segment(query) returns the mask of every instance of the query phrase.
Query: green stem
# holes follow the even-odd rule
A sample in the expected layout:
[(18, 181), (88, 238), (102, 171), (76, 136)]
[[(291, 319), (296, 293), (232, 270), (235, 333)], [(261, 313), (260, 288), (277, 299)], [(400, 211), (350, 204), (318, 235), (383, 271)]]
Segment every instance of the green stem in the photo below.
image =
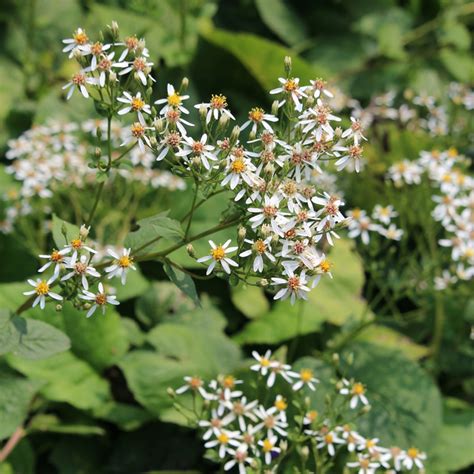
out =
[(195, 180), (195, 190), (194, 194), (191, 208), (189, 212), (189, 216), (184, 236), (184, 240), (186, 240), (188, 236), (193, 217), (194, 212), (196, 207), (196, 203), (199, 187), (199, 181)]

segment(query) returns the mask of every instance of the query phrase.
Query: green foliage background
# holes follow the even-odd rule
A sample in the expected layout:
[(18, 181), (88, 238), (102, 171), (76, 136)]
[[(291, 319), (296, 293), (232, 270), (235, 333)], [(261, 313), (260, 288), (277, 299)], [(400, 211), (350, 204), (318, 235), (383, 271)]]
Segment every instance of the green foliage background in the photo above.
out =
[[(326, 362), (338, 350), (348, 373), (366, 384), (374, 409), (360, 421), (363, 435), (377, 434), (385, 444), (417, 445), (428, 452), (428, 473), (468, 472), (474, 460), (474, 411), (469, 402), (474, 395), (473, 350), (458, 338), (474, 323), (474, 299), (446, 297), (447, 323), (438, 360), (428, 358), (434, 302), (410, 302), (422, 308), (421, 323), (399, 325), (395, 317), (374, 321), (377, 308), (368, 302), (366, 265), (350, 241), (344, 239), (334, 252), (335, 280), (322, 282), (304, 309), (301, 326), (296, 325), (298, 308), (286, 302), (271, 303), (260, 289), (228, 285), (221, 281), (195, 285), (170, 267), (158, 268), (152, 264), (143, 264), (118, 296), (123, 305), (88, 320), (68, 303), (59, 315), (50, 304), (44, 312), (32, 308), (19, 317), (9, 316), (23, 301), (24, 279), (35, 273), (36, 263), (33, 251), (13, 236), (0, 238), (0, 440), (8, 439), (19, 425), (26, 426), (27, 434), (0, 468), (0, 473), (123, 473), (153, 471), (212, 471), (212, 464), (202, 459), (202, 447), (173, 405), (165, 390), (180, 385), (183, 375), (192, 374), (209, 377), (243, 368), (251, 349), (289, 347), (296, 364), (314, 367), (320, 379), (331, 379), (333, 369)], [(364, 103), (375, 93), (408, 88), (442, 97), (449, 81), (472, 82), (474, 71), (472, 47), (473, 2), (439, 0), (398, 0), (322, 1), (246, 0), (213, 2), (201, 0), (24, 0), (3, 0), (0, 12), (0, 148), (5, 152), (7, 140), (50, 118), (81, 120), (95, 116), (92, 102), (75, 97), (66, 105), (60, 88), (73, 71), (61, 51), (61, 41), (80, 25), (91, 34), (116, 19), (123, 33), (144, 35), (157, 68), (156, 75), (163, 94), (167, 82), (177, 82), (187, 75), (196, 102), (215, 92), (223, 92), (240, 119), (252, 105), (271, 105), (264, 91), (274, 87), (285, 55), (292, 55), (294, 74), (305, 80), (321, 75)], [(183, 231), (172, 223), (186, 212), (189, 195), (180, 193), (169, 217), (159, 213), (168, 209), (167, 202), (156, 203), (136, 216), (141, 230), (126, 237), (131, 246), (160, 233), (169, 242)], [(419, 152), (428, 141), (396, 129), (387, 131), (388, 149), (369, 148), (370, 164), (383, 170), (389, 163)], [(370, 206), (377, 202), (377, 175), (370, 174), (359, 183), (350, 183), (349, 204)], [(223, 211), (218, 202), (200, 208), (192, 232), (197, 233)], [(60, 246), (62, 220), (69, 217), (66, 211), (53, 220), (53, 237)], [(12, 185), (2, 166), (0, 187)], [(411, 306), (399, 301), (395, 314), (406, 312)], [(194, 243), (198, 252), (205, 248), (205, 240)], [(314, 395), (321, 404), (325, 386)], [(371, 322), (354, 333), (359, 322)], [(174, 260), (180, 262), (185, 256), (176, 253)]]

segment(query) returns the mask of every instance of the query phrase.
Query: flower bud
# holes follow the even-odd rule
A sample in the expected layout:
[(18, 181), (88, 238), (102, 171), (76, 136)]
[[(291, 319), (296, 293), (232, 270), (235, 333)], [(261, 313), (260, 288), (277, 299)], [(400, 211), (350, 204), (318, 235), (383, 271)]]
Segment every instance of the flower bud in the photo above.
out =
[(153, 125), (156, 131), (158, 132), (162, 132), (164, 128), (164, 124), (163, 119), (159, 118), (158, 118), (153, 121)]
[(184, 77), (181, 82), (180, 91), (181, 92), (185, 92), (189, 86), (189, 79), (186, 77)]
[(245, 227), (241, 226), (239, 226), (238, 231), (238, 238), (239, 242), (242, 242), (246, 236), (246, 234), (247, 232)]
[(343, 131), (341, 127), (336, 127), (335, 131), (334, 129), (334, 134), (336, 138), (340, 138), (342, 135)]
[(150, 144), (152, 147), (156, 147), (158, 143), (156, 138), (157, 137), (153, 136), (149, 138)]
[(284, 64), (285, 70), (288, 76), (289, 75), (290, 75), (292, 67), (292, 60), (290, 56), (285, 56), (284, 60)]
[(137, 46), (137, 55), (141, 55), (143, 51), (146, 47), (146, 43), (144, 39), (140, 39)]
[(271, 234), (272, 230), (271, 226), (267, 224), (263, 224), (261, 227), (261, 231), (262, 235), (264, 238), (269, 236)]
[(176, 393), (173, 388), (169, 387), (167, 389), (167, 393), (171, 398), (175, 398), (176, 397)]
[(83, 56), (81, 52), (78, 48), (75, 48), (72, 52), (72, 57), (78, 61), (83, 58)]
[(309, 397), (305, 397), (304, 399), (304, 403), (307, 408), (311, 405), (311, 399)]
[(193, 258), (195, 258), (195, 250), (192, 244), (190, 243), (186, 246), (186, 250), (189, 256)]
[(240, 134), (240, 129), (236, 124), (232, 130), (231, 137), (230, 137), (232, 142), (235, 142), (238, 138)]
[(300, 450), (300, 455), (303, 459), (307, 459), (309, 456), (310, 451), (308, 446), (302, 446)]
[(268, 163), (264, 168), (264, 172), (267, 174), (273, 175), (275, 171), (275, 168), (273, 164), (272, 163)]
[(287, 440), (281, 440), (279, 444), (279, 446), (282, 452), (283, 452), (287, 451), (288, 447), (288, 443)]
[(200, 166), (202, 161), (200, 157), (201, 156), (194, 156), (192, 159), (192, 165), (197, 166), (195, 167), (199, 167)]
[(366, 405), (362, 408), (362, 412), (364, 413), (368, 413), (372, 408), (371, 405)]
[(312, 107), (314, 105), (315, 101), (315, 100), (313, 96), (309, 96), (306, 100), (306, 104), (305, 102), (306, 107)]
[(102, 154), (102, 151), (100, 147), (96, 147), (94, 151), (94, 154), (96, 158), (100, 158)]
[(81, 306), (83, 310), (88, 310), (90, 309), (92, 305), (90, 303), (84, 302)]
[(63, 308), (64, 307), (60, 304), (58, 304), (55, 306), (55, 310), (58, 312), (61, 312)]
[(82, 224), (80, 228), (80, 232), (79, 233), (82, 240), (84, 240), (88, 237), (90, 229), (90, 226), (85, 226), (87, 225)]
[(269, 281), (267, 279), (263, 278), (258, 281), (258, 285), (263, 288), (264, 288), (268, 287), (269, 283)]
[(338, 391), (342, 389), (344, 386), (343, 382), (342, 381), (338, 381), (335, 385), (336, 390), (338, 390)]
[(96, 135), (99, 141), (100, 140), (102, 139), (102, 130), (100, 126), (98, 126), (96, 130)]
[(110, 71), (109, 76), (110, 83), (111, 82), (116, 82), (117, 80), (117, 75), (114, 71)]
[(332, 355), (332, 359), (335, 364), (339, 364), (340, 358), (338, 353), (333, 353)]
[(109, 24), (108, 27), (110, 31), (114, 38), (117, 38), (119, 35), (119, 26), (117, 22), (116, 21), (112, 21), (110, 26)]
[(218, 125), (218, 130), (224, 130), (227, 126), (229, 122), (230, 119), (228, 115), (226, 114), (222, 114), (219, 120)]
[(271, 238), (273, 244), (277, 244), (279, 241), (279, 236), (277, 234), (273, 234), (272, 236), (272, 240)]
[(272, 115), (276, 115), (278, 114), (279, 106), (279, 102), (278, 100), (274, 100), (271, 107), (271, 113)]
[(201, 105), (199, 109), (199, 113), (200, 115), (202, 120), (206, 120), (207, 110), (206, 106), (202, 105)]

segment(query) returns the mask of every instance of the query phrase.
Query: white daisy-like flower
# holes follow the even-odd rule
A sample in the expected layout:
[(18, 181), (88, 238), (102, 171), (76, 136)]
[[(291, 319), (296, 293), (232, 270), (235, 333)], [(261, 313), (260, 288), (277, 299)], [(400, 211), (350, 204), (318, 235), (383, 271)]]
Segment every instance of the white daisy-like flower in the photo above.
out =
[(239, 247), (229, 247), (232, 239), (228, 239), (223, 245), (216, 245), (212, 240), (208, 240), (211, 247), (210, 254), (205, 256), (198, 259), (197, 262), (201, 263), (210, 260), (212, 260), (206, 272), (207, 276), (213, 271), (218, 263), (226, 273), (230, 275), (231, 271), (230, 266), (238, 267), (238, 264), (233, 260), (226, 255), (230, 253), (236, 251)]
[[(105, 87), (107, 78), (111, 79), (110, 78), (110, 74), (114, 68), (122, 67), (123, 63), (114, 62), (113, 59), (115, 55), (115, 52), (112, 52), (107, 55), (102, 55), (99, 59), (98, 63), (96, 64), (95, 68), (91, 66), (92, 70), (96, 70), (99, 72), (98, 83), (100, 87)], [(93, 60), (96, 59), (94, 55)]]
[(230, 452), (228, 451), (231, 446), (238, 447), (241, 445), (239, 440), (240, 436), (238, 432), (225, 430), (221, 430), (216, 436), (214, 440), (209, 441), (204, 444), (205, 448), (213, 448), (218, 447), (219, 458), (223, 458)]
[(316, 99), (320, 97), (322, 94), (329, 98), (333, 98), (334, 97), (333, 93), (328, 90), (326, 86), (327, 82), (320, 78), (314, 80), (310, 80), (311, 87), (307, 86), (306, 91), (312, 90), (313, 94), (313, 95)]
[(344, 203), (338, 196), (334, 196), (324, 192), (323, 196), (316, 196), (312, 197), (311, 201), (316, 204), (317, 204), (323, 207), (315, 213), (317, 217), (323, 216), (317, 226), (317, 230), (318, 232), (325, 229), (326, 225), (329, 225), (329, 228), (333, 228), (336, 224), (344, 220), (344, 216), (340, 210), (340, 207), (344, 205)]
[(216, 95), (213, 94), (211, 97), (210, 102), (206, 103), (196, 104), (194, 108), (201, 110), (206, 110), (206, 124), (210, 124), (211, 118), (214, 118), (214, 120), (218, 120), (220, 116), (225, 115), (230, 119), (235, 120), (235, 118), (232, 114), (228, 109), (227, 99), (225, 95), (220, 94)]
[(266, 376), (268, 372), (270, 367), (275, 364), (276, 361), (271, 360), (272, 353), (271, 350), (267, 350), (264, 355), (260, 355), (257, 351), (252, 351), (252, 355), (257, 362), (257, 364), (250, 365), (250, 370), (260, 372), (261, 375)]
[(405, 232), (401, 229), (397, 228), (395, 224), (392, 223), (387, 229), (383, 228), (379, 228), (378, 230), (381, 235), (390, 240), (400, 241), (404, 233)]
[(258, 404), (258, 400), (255, 400), (247, 402), (247, 398), (245, 396), (241, 398), (234, 400), (228, 400), (222, 403), (230, 412), (230, 416), (232, 417), (232, 420), (237, 419), (241, 431), (244, 432), (247, 430), (247, 426), (246, 419), (247, 418), (253, 422), (257, 421), (254, 411)]
[(261, 239), (254, 240), (246, 239), (244, 241), (252, 246), (251, 248), (239, 254), (244, 258), (249, 256), (253, 254), (255, 256), (252, 267), (254, 272), (263, 272), (264, 266), (264, 261), (263, 257), (266, 256), (271, 262), (275, 262), (276, 258), (271, 254), (271, 237), (267, 237), (265, 240)]
[(95, 255), (96, 251), (89, 246), (86, 246), (81, 238), (76, 238), (71, 240), (69, 244), (64, 247), (64, 250), (69, 252), (73, 251), (72, 255), (68, 261), (69, 265), (76, 261), (78, 255), (81, 251), (85, 250)]
[(365, 389), (364, 385), (359, 382), (352, 383), (345, 379), (343, 379), (342, 382), (344, 386), (339, 391), (340, 394), (350, 397), (350, 402), (349, 404), (351, 409), (355, 409), (360, 401), (364, 406), (369, 404), (368, 400), (365, 395)]
[(316, 420), (318, 418), (319, 414), (316, 410), (311, 410), (307, 412), (306, 412), (303, 418), (303, 425), (309, 425), (313, 424)]
[(327, 450), (330, 456), (334, 456), (336, 451), (336, 445), (341, 444), (345, 444), (344, 440), (338, 437), (337, 433), (334, 431), (330, 431), (325, 434), (321, 435), (317, 435), (316, 438), (319, 443), (316, 445), (317, 449), (327, 448)]
[(97, 308), (102, 308), (102, 314), (105, 314), (107, 304), (115, 305), (119, 305), (115, 295), (110, 295), (105, 292), (102, 282), (100, 282), (98, 286), (98, 292), (94, 293), (84, 289), (83, 294), (78, 295), (80, 296), (78, 297), (87, 301), (93, 301), (94, 303), (85, 316), (88, 318), (93, 315)]
[(360, 170), (361, 160), (363, 151), (363, 147), (356, 143), (349, 146), (336, 146), (332, 148), (338, 152), (342, 152), (342, 156), (335, 163), (337, 171), (340, 171), (346, 167), (349, 163), (353, 163), (355, 169), (359, 174)]
[(138, 118), (140, 123), (145, 124), (143, 113), (150, 115), (151, 111), (150, 105), (145, 103), (141, 96), (141, 92), (137, 92), (136, 96), (132, 96), (128, 91), (124, 91), (123, 96), (118, 98), (117, 101), (127, 105), (118, 111), (118, 115), (123, 115), (128, 113), (132, 111), (137, 113)]
[(155, 161), (161, 161), (167, 156), (170, 151), (175, 151), (175, 153), (179, 153), (180, 149), (181, 149), (181, 145), (183, 138), (178, 131), (174, 131), (170, 132), (166, 132), (160, 142), (158, 149), (159, 153)]
[(372, 215), (372, 218), (381, 222), (386, 225), (390, 224), (392, 219), (398, 216), (398, 213), (394, 209), (392, 205), (384, 206), (377, 204), (374, 208)]
[(74, 90), (78, 89), (84, 98), (88, 98), (89, 94), (86, 85), (98, 85), (98, 79), (87, 75), (88, 72), (90, 72), (90, 68), (85, 68), (78, 72), (73, 74), (70, 81), (61, 88), (64, 90), (68, 90), (67, 92), (66, 99), (69, 100), (72, 96)]
[(125, 49), (123, 50), (119, 59), (120, 62), (124, 61), (127, 56), (131, 53), (135, 55), (140, 54), (145, 57), (149, 57), (149, 53), (147, 48), (145, 46), (145, 39), (139, 39), (135, 36), (131, 36), (126, 38), (124, 42), (116, 43), (117, 46), (125, 46)]
[(349, 425), (345, 425), (340, 427), (336, 428), (336, 431), (340, 432), (342, 438), (346, 441), (348, 452), (354, 452), (360, 444), (364, 441), (363, 437), (356, 432), (352, 430)]
[(285, 437), (288, 435), (286, 429), (288, 425), (281, 415), (279, 411), (272, 408), (266, 409), (262, 406), (259, 406), (255, 411), (256, 416), (261, 420), (255, 427), (256, 432), (262, 431), (262, 429), (266, 430), (266, 436), (269, 438), (273, 437), (275, 433), (274, 432), (278, 433), (280, 436)]
[(289, 372), (289, 376), (300, 379), (295, 383), (294, 383), (292, 387), (295, 392), (306, 386), (313, 391), (317, 390), (315, 384), (320, 382), (318, 379), (314, 377), (314, 374), (312, 370), (308, 368), (303, 368), (298, 372)]
[(271, 464), (273, 457), (272, 452), (274, 455), (278, 455), (282, 450), (277, 446), (278, 442), (277, 436), (272, 436), (259, 441), (258, 440), (258, 444), (261, 448), (264, 454), (264, 459), (266, 464)]
[(368, 140), (363, 134), (363, 129), (360, 121), (352, 116), (350, 118), (351, 122), (351, 126), (342, 133), (342, 138), (352, 138), (354, 143), (354, 144), (358, 145), (361, 140)]
[(188, 376), (183, 377), (186, 384), (175, 390), (178, 395), (184, 393), (189, 390), (199, 393), (203, 398), (207, 398), (208, 395), (204, 388), (204, 384), (203, 380), (199, 377), (195, 376), (194, 377)]
[(246, 474), (247, 471), (245, 465), (252, 465), (254, 459), (248, 455), (248, 449), (246, 445), (240, 445), (237, 449), (228, 448), (227, 453), (233, 458), (224, 464), (224, 471), (228, 471), (232, 469), (236, 465), (238, 466), (239, 474)]
[(359, 444), (358, 449), (367, 451), (369, 454), (373, 455), (379, 453), (385, 453), (390, 451), (388, 449), (378, 445), (380, 439), (376, 438), (369, 438), (367, 439), (363, 439), (361, 443)]
[(100, 42), (93, 43), (87, 43), (83, 45), (79, 45), (78, 48), (84, 57), (85, 56), (92, 55), (90, 67), (93, 72), (96, 68), (101, 57), (106, 56), (106, 52), (111, 48), (112, 44), (104, 44)]
[(30, 285), (34, 287), (34, 290), (23, 292), (24, 295), (29, 296), (36, 294), (37, 295), (31, 307), (35, 307), (39, 304), (40, 308), (43, 309), (45, 308), (46, 296), (48, 296), (56, 300), (60, 301), (64, 298), (58, 294), (51, 291), (50, 286), (55, 279), (54, 275), (48, 280), (37, 279), (36, 281), (29, 279), (27, 280)]
[(185, 125), (192, 127), (194, 126), (194, 124), (184, 119), (180, 110), (176, 108), (169, 108), (165, 116), (166, 124), (166, 129), (174, 128), (175, 129), (177, 128), (182, 135), (185, 136), (187, 135), (187, 131)]
[(175, 154), (189, 160), (190, 160), (190, 157), (198, 157), (206, 169), (209, 170), (211, 169), (210, 161), (217, 161), (217, 157), (215, 151), (214, 153), (215, 147), (214, 146), (206, 144), (208, 138), (207, 134), (203, 134), (200, 140), (197, 141), (190, 137), (186, 136), (183, 137), (183, 146), (181, 150)]
[(424, 463), (422, 462), (426, 460), (427, 455), (416, 448), (412, 447), (407, 450), (405, 455), (402, 460), (402, 464), (406, 469), (410, 470), (414, 466), (420, 469), (424, 469)]
[(243, 182), (252, 188), (257, 183), (256, 168), (249, 158), (244, 155), (244, 151), (241, 148), (234, 150), (227, 160), (226, 175), (220, 184), (223, 186), (230, 185), (230, 189), (234, 190), (239, 184)]
[(254, 214), (249, 220), (253, 229), (255, 229), (265, 223), (270, 225), (272, 230), (278, 235), (283, 236), (288, 220), (285, 213), (279, 209), (281, 200), (279, 196), (276, 194), (272, 196), (265, 195), (261, 208), (254, 207), (250, 207), (246, 210), (250, 213)]
[(74, 54), (75, 50), (83, 47), (88, 44), (89, 40), (85, 30), (81, 28), (79, 28), (73, 33), (72, 38), (63, 39), (62, 42), (66, 45), (62, 51), (66, 53), (69, 53), (69, 57), (72, 58)]
[(295, 303), (296, 299), (307, 299), (307, 293), (311, 290), (307, 285), (307, 280), (305, 271), (302, 271), (299, 275), (295, 274), (293, 270), (288, 267), (285, 271), (285, 278), (277, 277), (272, 277), (272, 284), (277, 286), (284, 285), (284, 287), (277, 292), (274, 297), (275, 301), (279, 299), (284, 300), (290, 297), (291, 304)]
[(273, 361), (270, 367), (270, 371), (267, 380), (267, 387), (271, 387), (274, 385), (277, 375), (279, 375), (288, 383), (292, 385), (293, 381), (290, 375), (291, 370), (291, 366), (289, 364), (285, 364), (279, 361)]
[(299, 118), (299, 123), (302, 127), (304, 133), (311, 132), (316, 142), (321, 142), (324, 136), (326, 140), (332, 140), (334, 136), (334, 130), (331, 124), (332, 120), (338, 122), (342, 119), (332, 114), (330, 107), (323, 103), (321, 99), (317, 99), (315, 106), (305, 111)]
[(169, 84), (167, 86), (167, 96), (154, 102), (158, 105), (165, 104), (158, 113), (161, 115), (166, 116), (169, 109), (179, 109), (182, 113), (189, 114), (189, 110), (182, 105), (183, 101), (189, 99), (190, 95), (182, 95), (177, 91), (175, 89), (173, 85)]
[(121, 280), (122, 285), (126, 284), (126, 279), (127, 273), (130, 269), (135, 270), (137, 269), (133, 263), (133, 257), (130, 257), (131, 248), (125, 249), (125, 247), (122, 251), (121, 256), (113, 250), (108, 248), (108, 254), (115, 259), (113, 264), (105, 268), (105, 272), (108, 273), (108, 278), (110, 279), (119, 276)]
[(58, 250), (54, 250), (48, 255), (39, 255), (39, 257), (44, 259), (48, 259), (47, 263), (42, 266), (37, 272), (41, 273), (48, 269), (52, 265), (54, 265), (53, 275), (56, 280), (64, 263), (64, 256), (70, 252), (70, 249), (64, 249), (60, 251)]
[(100, 275), (94, 267), (88, 264), (89, 258), (85, 255), (81, 255), (80, 259), (70, 262), (66, 260), (66, 268), (73, 270), (68, 273), (61, 278), (61, 281), (65, 281), (75, 276), (80, 277), (82, 285), (85, 290), (89, 290), (89, 284), (87, 279), (87, 275), (88, 276), (96, 278), (100, 278)]
[(286, 411), (288, 407), (288, 404), (286, 399), (281, 395), (277, 395), (275, 400), (273, 406), (267, 410), (267, 413), (272, 414), (273, 414), (277, 413), (279, 417), (282, 421), (286, 423), (287, 421)]
[[(206, 429), (202, 436), (203, 440), (208, 441), (212, 435), (218, 436), (222, 429), (233, 421), (234, 421), (235, 417), (233, 414), (229, 414), (224, 417), (222, 417), (219, 415), (217, 410), (213, 409), (212, 408), (210, 420), (199, 420), (198, 424), (201, 428)], [(196, 391), (200, 391), (202, 386), (195, 388), (190, 386), (193, 380), (190, 380), (185, 386), (181, 387), (181, 394), (190, 389)]]
[[(300, 78), (278, 78), (279, 83), (280, 82), (281, 86), (270, 91), (270, 94), (284, 94), (289, 96), (293, 102), (295, 107), (295, 110), (299, 112), (301, 111), (303, 106), (301, 100), (307, 96), (302, 88), (299, 84)], [(279, 104), (282, 105), (286, 102), (286, 99)]]
[(362, 241), (366, 246), (370, 242), (370, 238), (369, 231), (380, 232), (380, 226), (372, 222), (368, 216), (359, 218), (358, 220), (351, 220), (348, 227), (349, 230), (348, 235), (351, 238), (355, 238), (360, 236)]
[(151, 144), (150, 140), (146, 134), (146, 130), (151, 130), (151, 127), (147, 127), (139, 122), (134, 122), (129, 128), (127, 137), (124, 140), (121, 146), (126, 146), (133, 142), (137, 142), (141, 151), (145, 153), (145, 145), (151, 148)]
[(273, 130), (271, 126), (268, 122), (277, 122), (278, 118), (271, 114), (266, 114), (262, 108), (258, 107), (255, 107), (250, 110), (248, 115), (248, 119), (240, 128), (241, 131), (245, 130), (251, 123), (252, 125), (250, 134), (255, 136), (257, 129), (260, 125), (264, 127), (268, 132), (273, 133)]
[(124, 68), (119, 72), (119, 75), (124, 75), (129, 73), (133, 71), (138, 77), (143, 85), (146, 86), (149, 78), (154, 82), (156, 80), (149, 74), (153, 66), (153, 63), (148, 61), (146, 57), (142, 56), (137, 56), (132, 61), (123, 63)]
[(380, 467), (380, 464), (371, 460), (370, 456), (364, 455), (359, 454), (357, 461), (349, 462), (346, 465), (347, 467), (352, 468), (358, 468), (358, 474), (375, 474), (376, 470)]

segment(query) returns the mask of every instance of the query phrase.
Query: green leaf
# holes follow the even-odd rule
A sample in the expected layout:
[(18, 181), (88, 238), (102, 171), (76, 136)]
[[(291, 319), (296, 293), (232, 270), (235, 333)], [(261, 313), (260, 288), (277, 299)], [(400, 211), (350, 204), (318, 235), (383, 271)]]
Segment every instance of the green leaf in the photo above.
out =
[(231, 298), (234, 305), (247, 317), (251, 319), (259, 318), (268, 312), (270, 308), (270, 304), (265, 296), (263, 289), (258, 287), (246, 285), (231, 286)]
[(177, 388), (183, 384), (183, 377), (190, 374), (200, 375), (204, 375), (208, 374), (206, 368), (191, 361), (184, 362), (170, 359), (151, 351), (132, 351), (125, 356), (118, 364), (124, 373), (129, 388), (132, 392), (136, 400), (140, 403), (152, 413), (159, 416), (163, 411), (172, 406), (173, 402), (167, 393), (167, 387)]
[(395, 330), (385, 326), (379, 325), (371, 325), (359, 333), (356, 338), (357, 341), (366, 341), (385, 348), (399, 350), (407, 357), (413, 360), (417, 360), (426, 356), (429, 352), (429, 348), (425, 346), (417, 344), (411, 339)]
[(184, 233), (179, 222), (168, 217), (166, 212), (154, 216), (139, 220), (137, 223), (138, 229), (128, 234), (124, 243), (124, 247), (130, 247), (135, 255), (140, 255), (150, 253), (156, 251), (158, 242), (153, 243), (140, 250), (139, 249), (154, 239), (162, 238), (174, 241), (178, 241), (183, 238)]
[[(366, 393), (372, 408), (367, 414), (359, 418), (357, 423), (358, 429), (365, 437), (380, 437), (382, 445), (399, 446), (404, 449), (415, 446), (430, 453), (441, 426), (441, 399), (438, 389), (428, 374), (414, 362), (397, 351), (367, 343), (355, 343), (341, 355), (342, 365), (346, 378), (353, 378), (366, 386)], [(353, 364), (349, 365), (346, 361), (351, 352), (353, 355)]]
[(156, 417), (138, 406), (115, 402), (110, 402), (100, 406), (94, 412), (94, 416), (115, 424), (122, 430), (127, 431), (135, 430), (147, 422), (152, 420)]
[(68, 350), (70, 346), (69, 338), (63, 333), (54, 327), (44, 322), (18, 316), (11, 316), (6, 310), (0, 310), (0, 354), (11, 352), (18, 356), (30, 359), (39, 359), (46, 358), (58, 353)]
[(0, 440), (7, 438), (22, 424), (27, 415), (31, 400), (41, 385), (38, 381), (29, 380), (22, 377), (3, 367), (0, 367)]
[[(15, 262), (15, 265), (2, 265), (0, 268), (0, 281), (19, 281), (27, 278), (36, 272), (37, 268), (36, 256), (33, 255), (31, 251), (24, 242), (13, 235), (8, 235), (0, 234), (0, 257), (1, 261)], [(0, 182), (0, 187), (2, 191), (5, 189)]]
[(147, 290), (150, 285), (149, 281), (145, 278), (138, 267), (136, 270), (130, 270), (127, 275), (126, 285), (122, 285), (118, 276), (108, 282), (114, 286), (117, 299), (121, 302), (125, 301), (129, 299), (135, 298), (141, 295)]
[[(278, 83), (277, 78), (284, 75), (284, 70), (283, 63), (285, 56), (292, 56), (292, 52), (288, 49), (268, 40), (249, 33), (235, 33), (213, 28), (210, 24), (201, 28), (201, 34), (205, 39), (213, 44), (226, 50), (237, 58), (249, 71), (266, 91), (276, 87)], [(307, 81), (317, 76), (327, 76), (324, 70), (314, 68), (304, 60), (295, 55), (292, 59), (292, 75), (300, 77), (302, 81)]]
[(172, 282), (184, 293), (189, 296), (196, 306), (200, 306), (201, 304), (196, 289), (193, 279), (189, 275), (182, 271), (172, 266), (165, 262), (164, 266), (164, 270), (167, 275)]
[(469, 50), (471, 43), (471, 39), (470, 34), (468, 29), (465, 25), (461, 23), (456, 21), (451, 20), (445, 22), (442, 26), (442, 28), (438, 30), (439, 39), (440, 43), (444, 46), (453, 46), (461, 50)]
[(260, 15), (265, 24), (277, 35), (288, 44), (293, 46), (303, 42), (308, 39), (308, 34), (306, 25), (301, 18), (288, 2), (281, 0), (256, 0), (256, 5)]
[[(35, 474), (35, 452), (31, 444), (27, 438), (23, 438), (15, 447), (8, 457), (8, 462), (12, 465), (14, 474)], [(1, 464), (0, 467), (0, 474), (1, 472)]]
[[(21, 69), (11, 61), (2, 56), (0, 59), (0, 120), (3, 124), (15, 102), (23, 95), (23, 75)], [(8, 137), (2, 126), (2, 130), (0, 133), (0, 143), (3, 144)]]
[(435, 448), (433, 454), (428, 461), (433, 470), (443, 470), (452, 472), (467, 468), (474, 463), (474, 409), (470, 407), (460, 409), (458, 408), (451, 408), (445, 403), (443, 422)]
[(238, 346), (222, 333), (215, 331), (212, 332), (194, 327), (190, 327), (184, 324), (162, 323), (150, 332), (147, 339), (150, 344), (155, 348), (158, 354), (186, 363), (200, 365), (206, 373), (213, 375), (219, 372), (227, 373), (232, 371), (238, 365), (240, 358), (240, 352)]
[(66, 332), (71, 340), (72, 348), (72, 352), (82, 359), (88, 362), (95, 368), (100, 371), (112, 365), (128, 351), (129, 343), (125, 327), (122, 324), (120, 316), (113, 308), (108, 307), (105, 314), (98, 312), (91, 318), (86, 318), (84, 312), (79, 311), (74, 308), (71, 303), (67, 302), (63, 307), (63, 314)]
[(51, 414), (38, 414), (31, 419), (28, 428), (29, 431), (35, 431), (45, 433), (54, 433), (89, 436), (92, 435), (105, 435), (105, 430), (99, 426), (83, 424), (75, 424), (63, 423), (59, 417)]
[(334, 266), (333, 274), (334, 278), (322, 278), (317, 287), (312, 290), (306, 303), (298, 303), (292, 306), (289, 300), (275, 303), (270, 311), (263, 316), (247, 324), (241, 332), (236, 335), (235, 340), (242, 344), (256, 343), (261, 344), (274, 344), (290, 339), (298, 334), (303, 335), (318, 331), (324, 321), (337, 325), (341, 325), (350, 318), (359, 319), (367, 310), (366, 302), (360, 297), (364, 280), (363, 268), (360, 258), (352, 249), (353, 243), (347, 239), (340, 239), (329, 257)]
[(8, 355), (7, 360), (11, 366), (32, 380), (37, 380), (44, 383), (40, 393), (48, 400), (68, 403), (80, 409), (91, 409), (99, 406), (110, 399), (108, 383), (103, 379), (85, 362), (75, 357), (70, 351), (42, 360), (31, 361)]
[[(58, 249), (62, 249), (66, 245), (68, 244), (71, 239), (79, 238), (79, 227), (73, 224), (67, 222), (61, 219), (53, 213), (52, 222), (52, 229), (53, 239)], [(68, 241), (67, 242), (63, 234), (63, 229), (65, 229), (67, 236)]]
[(468, 52), (463, 52), (454, 50), (447, 48), (443, 48), (440, 52), (440, 59), (445, 68), (459, 81), (468, 83), (474, 79), (474, 61), (471, 54)]

